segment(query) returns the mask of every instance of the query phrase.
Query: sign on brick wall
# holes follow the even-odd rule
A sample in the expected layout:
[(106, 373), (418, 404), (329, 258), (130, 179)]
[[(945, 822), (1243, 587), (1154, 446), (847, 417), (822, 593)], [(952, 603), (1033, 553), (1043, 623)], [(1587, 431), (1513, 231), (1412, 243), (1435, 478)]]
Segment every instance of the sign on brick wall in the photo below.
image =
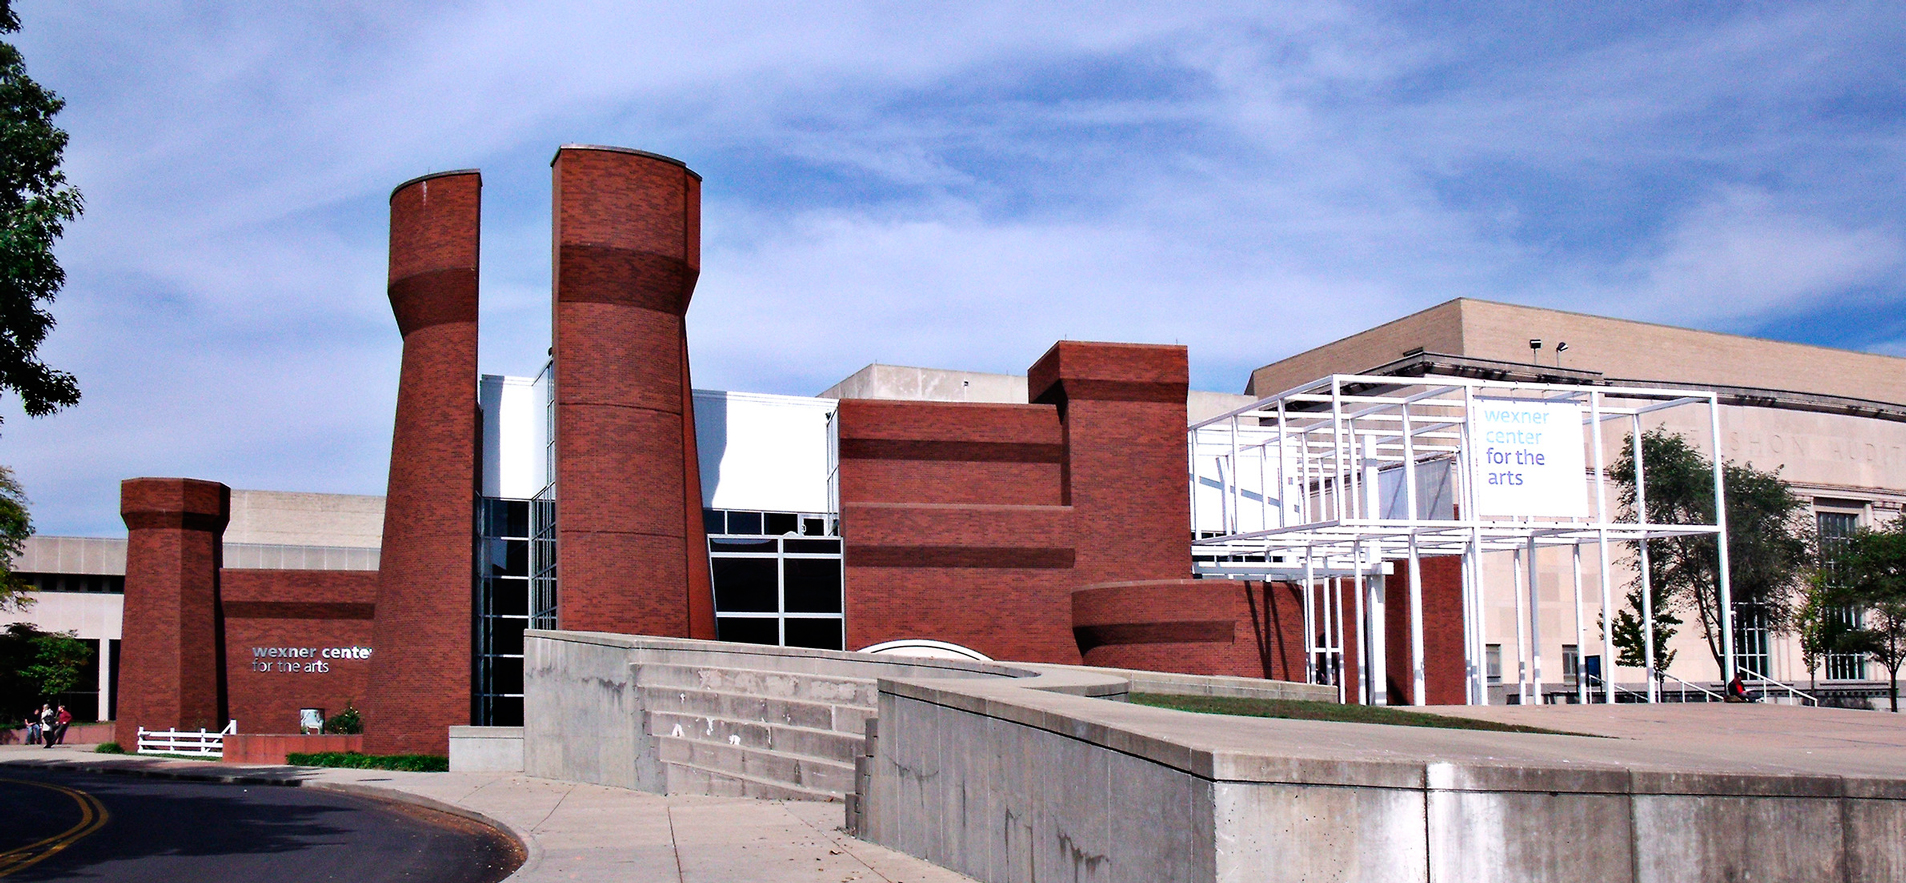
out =
[(1582, 517), (1588, 515), (1581, 406), (1575, 404), (1479, 398), (1470, 415), (1470, 455), (1475, 484), (1477, 514), (1486, 517)]

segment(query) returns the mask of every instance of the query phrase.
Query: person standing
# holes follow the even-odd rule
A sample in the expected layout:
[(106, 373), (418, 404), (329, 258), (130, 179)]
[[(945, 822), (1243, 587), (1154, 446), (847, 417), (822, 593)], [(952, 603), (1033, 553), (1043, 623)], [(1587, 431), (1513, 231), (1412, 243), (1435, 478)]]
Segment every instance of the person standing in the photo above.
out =
[(57, 722), (57, 715), (52, 705), (48, 704), (42, 707), (40, 715), (41, 729), (41, 748), (52, 748)]
[(55, 731), (51, 742), (56, 745), (63, 745), (64, 737), (73, 719), (68, 709), (63, 704), (58, 706), (55, 718)]
[(39, 744), (41, 735), (40, 711), (31, 713), (25, 718), (26, 728), (26, 739), (24, 744), (31, 745)]

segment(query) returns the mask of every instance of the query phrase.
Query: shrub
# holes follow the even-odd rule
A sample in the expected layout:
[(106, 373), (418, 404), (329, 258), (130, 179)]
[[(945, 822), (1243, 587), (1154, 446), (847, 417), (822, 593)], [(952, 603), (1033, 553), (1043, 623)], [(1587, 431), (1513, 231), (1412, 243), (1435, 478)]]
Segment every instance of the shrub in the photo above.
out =
[(351, 703), (347, 702), (346, 708), (342, 711), (326, 720), (323, 727), (323, 732), (334, 734), (361, 734), (363, 730), (361, 716)]
[(116, 742), (109, 741), (98, 744), (94, 750), (96, 753), (107, 754), (126, 754), (125, 750)]
[(287, 763), (291, 765), (421, 772), (448, 772), (448, 760), (446, 756), (410, 754), (388, 755), (369, 755), (356, 752), (320, 752), (316, 753), (287, 753)]

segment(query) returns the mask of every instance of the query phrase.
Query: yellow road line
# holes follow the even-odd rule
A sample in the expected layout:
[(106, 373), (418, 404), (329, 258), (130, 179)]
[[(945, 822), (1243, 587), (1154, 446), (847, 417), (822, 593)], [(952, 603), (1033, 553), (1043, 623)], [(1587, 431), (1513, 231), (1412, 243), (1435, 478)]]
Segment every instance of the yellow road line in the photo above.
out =
[(81, 811), (81, 820), (64, 832), (0, 854), (0, 877), (4, 877), (51, 857), (79, 840), (95, 832), (105, 825), (110, 817), (104, 806), (91, 794), (59, 785), (15, 779), (0, 779), (0, 782), (33, 786), (62, 793), (73, 799)]

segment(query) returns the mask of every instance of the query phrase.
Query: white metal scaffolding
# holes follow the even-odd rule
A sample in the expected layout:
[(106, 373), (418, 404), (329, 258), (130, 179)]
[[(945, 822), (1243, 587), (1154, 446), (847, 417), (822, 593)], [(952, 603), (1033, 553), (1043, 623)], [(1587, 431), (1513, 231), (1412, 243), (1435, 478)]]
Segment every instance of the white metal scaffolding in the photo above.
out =
[[(1306, 674), (1323, 682), (1352, 663), (1358, 675), (1354, 694), (1338, 681), (1342, 693), (1368, 701), (1382, 689), (1370, 636), (1384, 625), (1370, 620), (1383, 576), (1407, 568), (1409, 625), (1407, 648), (1411, 701), (1425, 704), (1424, 616), (1461, 615), (1467, 702), (1489, 702), (1483, 554), (1509, 552), (1516, 556), (1516, 696), (1541, 702), (1542, 676), (1537, 555), (1545, 549), (1568, 548), (1574, 574), (1574, 631), (1583, 635), (1581, 545), (1597, 547), (1602, 610), (1613, 612), (1610, 543), (1633, 543), (1646, 555), (1644, 539), (1712, 534), (1722, 546), (1718, 578), (1725, 678), (1733, 676), (1734, 647), (1717, 395), (1706, 391), (1526, 383), (1452, 377), (1333, 375), (1196, 424), (1188, 434), (1194, 560), (1202, 576), (1297, 581), (1305, 598)], [(1638, 501), (1636, 521), (1614, 520), (1603, 424), (1612, 422), (1613, 439), (1631, 436), (1637, 462), (1647, 415), (1701, 405), (1708, 409), (1706, 451), (1713, 465), (1716, 524), (1647, 524), (1645, 500)], [(1536, 512), (1501, 512), (1501, 490), (1480, 487), (1508, 474), (1491, 464), (1508, 462), (1497, 432), (1483, 420), (1514, 411), (1579, 417), (1581, 426), (1551, 426), (1550, 451), (1580, 445), (1580, 490), (1571, 478)], [(1462, 556), (1460, 611), (1424, 610), (1421, 559), (1432, 556)], [(1648, 699), (1657, 698), (1651, 595), (1645, 562), (1641, 571)], [(1614, 648), (1604, 628), (1601, 685), (1606, 701), (1615, 702)], [(1344, 589), (1352, 594), (1350, 623), (1344, 617)], [(1578, 675), (1578, 697), (1588, 699), (1584, 678)]]

